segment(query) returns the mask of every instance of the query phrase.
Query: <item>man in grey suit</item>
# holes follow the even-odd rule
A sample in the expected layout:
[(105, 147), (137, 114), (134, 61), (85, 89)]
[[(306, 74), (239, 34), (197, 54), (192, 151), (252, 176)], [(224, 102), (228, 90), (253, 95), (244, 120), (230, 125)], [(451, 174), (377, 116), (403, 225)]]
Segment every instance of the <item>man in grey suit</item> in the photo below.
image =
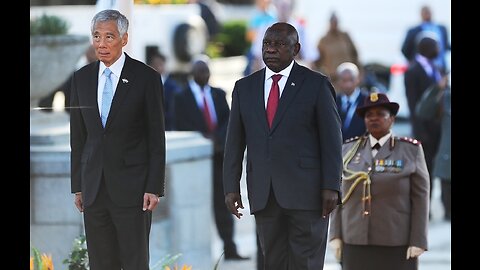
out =
[(266, 67), (236, 82), (233, 92), (231, 111), (227, 133), (224, 166), (224, 182), (225, 202), (229, 210), (239, 219), (242, 215), (238, 208), (243, 208), (240, 191), (240, 183), (244, 153), (247, 148), (246, 166), (248, 195), (251, 213), (255, 215), (257, 230), (264, 258), (264, 270), (304, 270), (323, 269), (329, 215), (339, 202), (339, 195), (342, 167), (342, 140), (340, 119), (335, 102), (335, 91), (327, 77), (298, 64), (294, 60), (300, 49), (297, 30), (289, 23), (274, 23), (265, 33), (262, 47), (263, 57)]
[(117, 10), (104, 10), (94, 16), (91, 26), (92, 40), (96, 55), (99, 60), (85, 66), (73, 74), (71, 88), (70, 136), (71, 152), (71, 192), (75, 194), (75, 205), (83, 214), (90, 268), (92, 270), (149, 270), (149, 234), (151, 225), (152, 211), (157, 205), (164, 193), (165, 159), (165, 137), (162, 83), (154, 69), (137, 60), (130, 58), (122, 49), (128, 42), (128, 19)]

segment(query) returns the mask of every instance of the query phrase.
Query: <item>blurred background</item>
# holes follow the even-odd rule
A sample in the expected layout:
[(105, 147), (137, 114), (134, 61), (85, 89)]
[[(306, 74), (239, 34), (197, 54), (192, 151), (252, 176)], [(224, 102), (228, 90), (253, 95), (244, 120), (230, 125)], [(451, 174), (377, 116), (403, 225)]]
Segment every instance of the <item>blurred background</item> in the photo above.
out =
[[(258, 0), (89, 0), (30, 0), (31, 38), (30, 60), (31, 126), (31, 227), (30, 234), (32, 245), (44, 252), (52, 254), (56, 269), (68, 269), (62, 260), (71, 256), (72, 244), (83, 232), (82, 219), (74, 207), (69, 191), (68, 93), (61, 89), (64, 82), (72, 72), (90, 61), (86, 53), (90, 39), (90, 22), (95, 13), (106, 8), (118, 9), (130, 19), (129, 42), (124, 49), (132, 57), (147, 63), (158, 52), (164, 56), (164, 72), (181, 86), (187, 83), (192, 61), (200, 55), (208, 55), (211, 74), (209, 84), (226, 90), (228, 103), (236, 80), (254, 71), (255, 67), (251, 66), (255, 47), (255, 37), (249, 37), (259, 10)], [(411, 0), (395, 1), (373, 0), (293, 0), (285, 11), (272, 0), (266, 10), (277, 17), (283, 12), (302, 30), (300, 42), (306, 51), (298, 61), (316, 70), (325, 72), (319, 65), (322, 55), (318, 49), (320, 41), (329, 31), (332, 14), (336, 16), (338, 28), (347, 33), (356, 49), (357, 61), (363, 72), (362, 86), (368, 91), (385, 91), (391, 100), (401, 104), (395, 129), (399, 135), (411, 136), (403, 75), (409, 64), (401, 50), (408, 29), (421, 23), (420, 8), (425, 5), (430, 7), (433, 21), (445, 26), (451, 38), (451, 2), (447, 0)], [(256, 248), (254, 219), (248, 213), (248, 202), (244, 201), (244, 218), (235, 221), (235, 237), (240, 253), (250, 255), (250, 261), (225, 261), (221, 259), (221, 243), (214, 224), (208, 195), (203, 203), (207, 206), (197, 214), (186, 198), (196, 192), (210, 192), (210, 171), (205, 175), (205, 166), (209, 166), (209, 142), (198, 136), (172, 130), (167, 132), (168, 162), (167, 183), (171, 182), (167, 188), (166, 205), (158, 210), (152, 229), (152, 265), (156, 265), (170, 255), (181, 254), (177, 260), (178, 264), (194, 265), (192, 269), (212, 269), (220, 257), (219, 269), (255, 269)], [(433, 191), (430, 250), (420, 258), (421, 269), (450, 269), (450, 223), (442, 220), (443, 210), (439, 201), (438, 184)], [(38, 49), (38, 41), (32, 41), (34, 36), (49, 35), (62, 23), (63, 27), (59, 34), (83, 37), (75, 48), (68, 47), (63, 55), (58, 43)], [(57, 17), (60, 23), (50, 17), (44, 29), (31, 24), (43, 16)], [(325, 269), (340, 269), (328, 250)], [(57, 66), (65, 75), (55, 76), (47, 74)], [(451, 71), (450, 64), (451, 52), (446, 50), (447, 70)], [(256, 39), (263, 34), (258, 26)], [(180, 214), (175, 213), (181, 208), (186, 210)], [(205, 180), (188, 182), (191, 178)], [(245, 180), (242, 184), (246, 193)]]

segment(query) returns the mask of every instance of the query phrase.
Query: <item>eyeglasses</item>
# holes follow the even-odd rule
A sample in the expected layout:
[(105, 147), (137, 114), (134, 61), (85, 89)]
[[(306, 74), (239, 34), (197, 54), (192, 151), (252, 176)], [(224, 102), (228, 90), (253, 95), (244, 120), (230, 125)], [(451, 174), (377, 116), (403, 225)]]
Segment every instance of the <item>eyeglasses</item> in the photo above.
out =
[(283, 41), (277, 41), (279, 42), (274, 41), (270, 41), (267, 40), (263, 41), (263, 47), (267, 47), (282, 48), (286, 48), (289, 44)]

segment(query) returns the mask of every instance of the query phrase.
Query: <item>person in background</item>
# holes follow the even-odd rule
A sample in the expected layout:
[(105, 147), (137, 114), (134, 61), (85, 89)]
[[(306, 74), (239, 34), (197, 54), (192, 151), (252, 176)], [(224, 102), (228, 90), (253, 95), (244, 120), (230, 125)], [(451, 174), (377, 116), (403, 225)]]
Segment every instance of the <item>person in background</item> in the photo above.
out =
[(341, 147), (342, 142), (340, 118), (335, 105), (335, 91), (327, 77), (304, 66), (300, 65), (294, 60), (300, 49), (298, 32), (292, 25), (284, 22), (278, 22), (268, 28), (263, 39), (263, 57), (266, 67), (236, 81), (233, 91), (232, 104), (225, 146), (224, 181), (225, 202), (230, 212), (239, 219), (243, 214), (238, 210), (244, 208), (240, 192), (240, 182), (242, 177), (244, 154), (247, 148), (246, 166), (248, 195), (250, 206), (250, 213), (254, 215), (264, 260), (263, 270), (296, 269), (294, 270), (323, 269), (324, 263), (329, 214), (338, 205), (342, 166)]
[[(39, 101), (39, 106), (42, 110), (46, 112), (53, 112), (53, 104), (56, 94), (60, 92), (64, 94), (64, 109), (68, 114), (70, 111), (70, 99), (71, 93), (70, 88), (71, 80), (73, 73), (67, 79), (64, 83), (54, 90), (47, 96), (43, 98)], [(89, 46), (85, 53), (85, 59), (87, 64), (93, 62), (97, 60), (95, 53), (94, 46)]]
[(364, 119), (368, 134), (345, 141), (342, 150), (343, 156), (342, 205), (333, 211), (329, 233), (330, 245), (336, 258), (340, 261), (344, 270), (418, 270), (418, 258), (428, 247), (428, 221), (430, 182), (422, 146), (419, 141), (411, 138), (394, 136), (391, 129), (399, 108), (398, 103), (391, 102), (384, 93), (371, 93), (356, 110), (357, 114)]
[(165, 126), (165, 130), (168, 131), (175, 130), (174, 123), (174, 95), (182, 90), (181, 89), (180, 85), (171, 77), (167, 71), (166, 66), (166, 57), (156, 49), (151, 55), (147, 62), (147, 64), (153, 68), (160, 74), (160, 78), (163, 83), (164, 89), (164, 94)]
[(192, 64), (191, 77), (186, 88), (175, 95), (175, 107), (174, 120), (176, 130), (183, 131), (196, 131), (200, 132), (207, 138), (212, 140), (214, 149), (212, 174), (213, 176), (213, 207), (216, 226), (220, 237), (224, 244), (224, 258), (227, 260), (242, 260), (249, 259), (238, 254), (236, 245), (233, 239), (234, 233), (234, 219), (226, 207), (224, 201), (223, 183), (222, 178), (225, 138), (230, 110), (226, 98), (226, 94), (224, 90), (209, 85), (210, 71), (208, 64), (208, 59), (195, 59)]
[(212, 11), (209, 5), (206, 0), (189, 0), (189, 3), (193, 4), (197, 4), (200, 8), (200, 15), (201, 17), (204, 21), (207, 27), (208, 33), (208, 39), (209, 41), (213, 40), (216, 35), (220, 32), (221, 28), (221, 26), (216, 17)]
[[(418, 51), (413, 62), (408, 67), (404, 75), (405, 88), (405, 92), (410, 115), (410, 122), (412, 126), (412, 133), (415, 138), (422, 142), (424, 152), (428, 170), (431, 178), (430, 188), (433, 189), (433, 176), (434, 158), (437, 152), (440, 140), (441, 127), (441, 123), (440, 119), (436, 118), (426, 120), (418, 117), (416, 113), (416, 106), (419, 101), (426, 90), (433, 85), (438, 84), (442, 76), (440, 71), (432, 61), (438, 56), (439, 48), (438, 43), (431, 34), (425, 33), (418, 43)], [(430, 190), (430, 195), (433, 193)]]
[(417, 45), (420, 39), (425, 32), (433, 34), (438, 42), (439, 52), (434, 61), (435, 64), (439, 70), (443, 73), (447, 73), (448, 67), (446, 57), (447, 52), (451, 49), (446, 27), (444, 25), (436, 23), (432, 20), (432, 14), (431, 10), (429, 6), (422, 6), (420, 14), (421, 16), (421, 22), (420, 24), (409, 29), (402, 44), (401, 51), (405, 58), (411, 63), (413, 63), (418, 52), (417, 49)]
[(439, 83), (433, 85), (427, 89), (416, 106), (416, 115), (421, 119), (428, 121), (437, 118), (441, 118), (441, 133), (439, 147), (434, 160), (433, 176), (440, 178), (441, 188), (441, 199), (444, 210), (444, 220), (451, 221), (451, 89), (448, 83), (448, 74), (442, 77)]
[(255, 51), (254, 44), (258, 37), (262, 40), (264, 32), (269, 25), (273, 24), (277, 20), (276, 16), (276, 12), (275, 8), (271, 4), (271, 0), (255, 0), (256, 9), (252, 17), (248, 23), (246, 35), (246, 40), (251, 44), (246, 56), (247, 56), (247, 65), (244, 71), (244, 75), (246, 76), (252, 73), (262, 67), (261, 59), (255, 57)]
[(336, 103), (342, 122), (342, 134), (343, 140), (363, 135), (366, 131), (364, 120), (360, 116), (355, 113), (357, 107), (362, 104), (363, 100), (368, 96), (367, 92), (362, 90), (359, 86), (360, 82), (360, 76), (358, 67), (354, 64), (350, 62), (344, 62), (337, 67), (336, 74), (337, 96)]
[(335, 12), (332, 12), (329, 21), (329, 28), (326, 34), (320, 38), (317, 47), (319, 54), (319, 59), (316, 64), (317, 70), (329, 76), (332, 82), (336, 81), (336, 69), (342, 62), (350, 62), (355, 64), (360, 70), (360, 74), (362, 75), (362, 67), (359, 62), (359, 56), (356, 47), (348, 33), (340, 29), (338, 18)]
[(91, 29), (92, 41), (98, 61), (88, 64), (74, 73), (71, 85), (70, 136), (71, 156), (71, 191), (74, 195), (74, 204), (83, 214), (90, 270), (149, 270), (149, 237), (152, 219), (152, 213), (164, 195), (166, 157), (163, 100), (163, 87), (156, 71), (142, 62), (132, 58), (122, 51), (128, 40), (128, 19), (117, 10), (104, 10), (97, 13), (91, 21)]

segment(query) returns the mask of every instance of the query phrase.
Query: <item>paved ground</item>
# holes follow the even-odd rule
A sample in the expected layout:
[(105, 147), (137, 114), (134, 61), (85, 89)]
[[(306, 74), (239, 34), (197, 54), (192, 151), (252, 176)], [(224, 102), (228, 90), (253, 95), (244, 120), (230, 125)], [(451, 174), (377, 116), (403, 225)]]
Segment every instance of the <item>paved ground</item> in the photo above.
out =
[[(442, 220), (443, 213), (443, 209), (440, 202), (440, 196), (439, 183), (435, 181), (432, 196), (432, 218), (429, 229), (429, 241), (430, 249), (421, 256), (419, 261), (421, 270), (451, 270), (451, 224)], [(245, 207), (243, 211), (244, 215), (241, 220), (235, 220), (235, 238), (240, 254), (252, 257), (247, 261), (226, 261), (222, 259), (217, 270), (255, 270), (256, 266), (255, 262), (256, 250), (255, 225), (253, 216), (249, 215), (248, 201), (245, 195), (243, 203)], [(211, 62), (211, 70), (212, 76), (210, 82), (213, 86), (221, 87), (228, 93), (227, 98), (230, 102), (230, 94), (233, 89), (235, 81), (241, 77), (245, 62), (244, 57), (234, 57), (215, 60)], [(214, 259), (219, 258), (221, 254), (222, 244), (218, 236), (213, 221), (212, 224), (213, 239), (212, 252)], [(410, 136), (410, 127), (408, 123), (404, 121), (397, 121), (393, 129), (394, 134), (401, 136)], [(340, 270), (339, 266), (331, 253), (327, 248), (325, 270)], [(246, 181), (242, 178), (242, 193), (246, 195)]]

